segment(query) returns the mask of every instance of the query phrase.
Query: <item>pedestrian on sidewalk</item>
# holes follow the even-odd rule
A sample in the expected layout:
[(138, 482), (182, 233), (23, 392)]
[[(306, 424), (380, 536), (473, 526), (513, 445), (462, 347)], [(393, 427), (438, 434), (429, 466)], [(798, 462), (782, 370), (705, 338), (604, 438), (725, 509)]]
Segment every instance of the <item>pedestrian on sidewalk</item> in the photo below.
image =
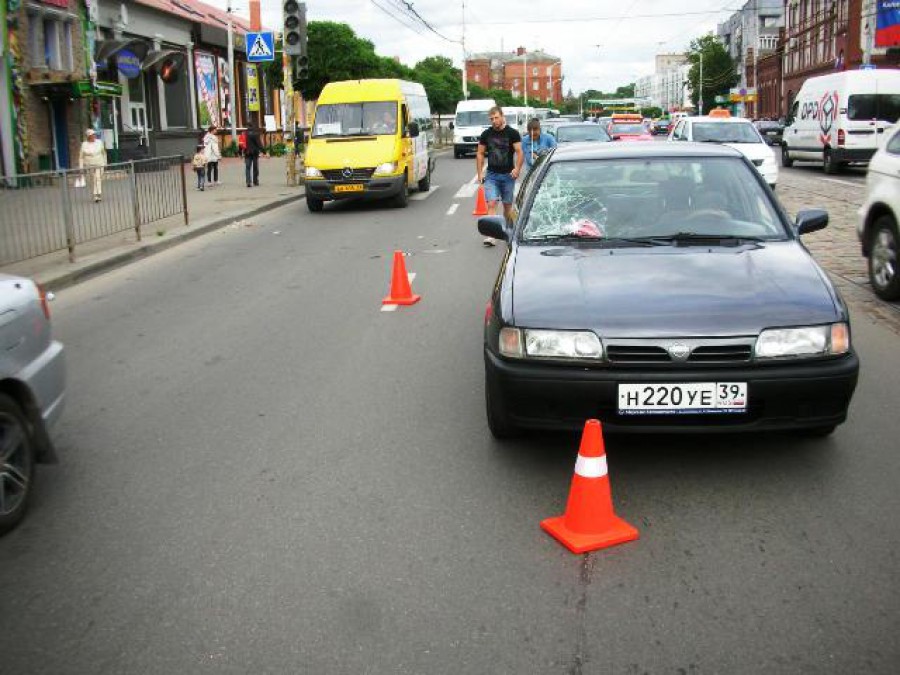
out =
[[(484, 184), (488, 212), (491, 216), (495, 213), (498, 201), (502, 200), (506, 220), (509, 224), (514, 220), (513, 205), (516, 180), (520, 174), (524, 159), (520, 132), (507, 125), (502, 110), (499, 106), (493, 106), (488, 113), (492, 125), (482, 133), (479, 140), (476, 157), (476, 169), (478, 181)], [(486, 246), (495, 246), (494, 238), (486, 237), (482, 243)], [(487, 171), (484, 173), (485, 153), (487, 153)]]
[(211, 124), (203, 140), (204, 152), (207, 160), (206, 177), (206, 181), (208, 185), (217, 185), (221, 184), (219, 180), (219, 161), (221, 158), (221, 153), (218, 136), (216, 134), (217, 127)]
[(86, 169), (91, 178), (94, 203), (100, 202), (102, 194), (102, 175), (107, 162), (106, 148), (103, 142), (98, 139), (95, 130), (90, 128), (86, 130), (86, 140), (81, 143), (79, 155), (79, 169)]
[(192, 160), (192, 166), (197, 176), (197, 189), (201, 191), (205, 191), (205, 186), (207, 165), (207, 161), (204, 146), (203, 144), (198, 144)]
[(252, 121), (248, 125), (246, 133), (245, 166), (245, 170), (246, 184), (248, 188), (252, 186), (259, 186), (259, 158), (260, 154), (264, 154), (264, 147), (260, 139), (258, 130)]

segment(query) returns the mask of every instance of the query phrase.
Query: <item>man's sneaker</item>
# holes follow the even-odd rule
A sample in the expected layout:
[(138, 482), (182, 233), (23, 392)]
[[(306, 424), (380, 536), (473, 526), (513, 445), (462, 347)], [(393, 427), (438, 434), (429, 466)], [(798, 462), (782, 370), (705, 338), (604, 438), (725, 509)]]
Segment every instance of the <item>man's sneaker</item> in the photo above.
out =
[(486, 247), (491, 247), (495, 246), (495, 241), (493, 238), (487, 237), (483, 239), (483, 245)]

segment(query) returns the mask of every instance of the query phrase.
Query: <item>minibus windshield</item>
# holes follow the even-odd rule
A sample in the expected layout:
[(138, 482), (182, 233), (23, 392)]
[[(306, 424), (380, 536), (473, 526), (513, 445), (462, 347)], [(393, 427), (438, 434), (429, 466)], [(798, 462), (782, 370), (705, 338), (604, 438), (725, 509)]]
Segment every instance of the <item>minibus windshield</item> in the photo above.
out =
[(312, 138), (384, 135), (393, 135), (397, 133), (397, 102), (393, 101), (368, 102), (317, 105), (315, 121)]
[(490, 126), (490, 119), (487, 111), (466, 111), (456, 113), (456, 127)]

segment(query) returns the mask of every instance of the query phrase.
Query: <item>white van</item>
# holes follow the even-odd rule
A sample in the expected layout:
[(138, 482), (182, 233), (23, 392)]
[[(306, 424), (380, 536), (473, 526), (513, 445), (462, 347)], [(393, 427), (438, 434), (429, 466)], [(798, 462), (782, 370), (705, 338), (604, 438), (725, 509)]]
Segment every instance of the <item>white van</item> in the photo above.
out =
[(535, 109), (531, 107), (504, 106), (502, 109), (507, 125), (517, 129), (523, 137), (527, 134), (527, 124), (529, 120), (535, 117)]
[(842, 165), (850, 163), (867, 163), (888, 136), (888, 131), (900, 117), (900, 70), (895, 69), (842, 71), (841, 72), (807, 79), (803, 84), (790, 110), (782, 142), (782, 165), (789, 168), (796, 160), (821, 162), (826, 173), (836, 173)]
[(490, 126), (489, 110), (497, 105), (493, 99), (474, 99), (458, 101), (453, 129), (454, 137), (454, 157), (459, 158), (468, 153), (475, 153), (481, 133)]

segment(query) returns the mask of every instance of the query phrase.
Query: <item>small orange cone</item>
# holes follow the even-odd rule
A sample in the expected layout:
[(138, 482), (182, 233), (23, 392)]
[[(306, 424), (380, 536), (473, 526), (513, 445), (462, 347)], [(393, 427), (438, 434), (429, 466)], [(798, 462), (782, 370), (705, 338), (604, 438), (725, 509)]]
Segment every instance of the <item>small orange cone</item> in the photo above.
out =
[(382, 305), (413, 305), (421, 299), (421, 295), (413, 295), (405, 265), (403, 251), (397, 250), (394, 253), (392, 280), (390, 294), (382, 300)]
[(638, 539), (639, 535), (637, 529), (616, 516), (613, 511), (607, 465), (601, 426), (599, 420), (591, 419), (586, 422), (576, 463), (565, 515), (543, 520), (540, 527), (553, 536), (574, 553), (583, 553)]
[(479, 185), (477, 193), (475, 209), (472, 214), (474, 216), (483, 216), (488, 215), (484, 186), (483, 185)]

